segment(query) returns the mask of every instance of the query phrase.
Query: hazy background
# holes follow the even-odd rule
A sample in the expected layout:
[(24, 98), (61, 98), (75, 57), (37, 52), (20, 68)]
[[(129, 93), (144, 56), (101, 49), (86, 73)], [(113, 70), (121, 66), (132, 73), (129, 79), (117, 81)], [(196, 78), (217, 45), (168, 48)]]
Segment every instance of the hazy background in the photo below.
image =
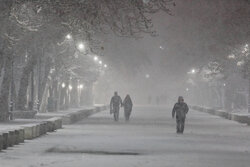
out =
[[(194, 67), (202, 66), (210, 60), (214, 59), (218, 56), (225, 56), (230, 53), (228, 49), (236, 42), (238, 38), (242, 39), (243, 34), (237, 28), (228, 26), (233, 18), (241, 23), (249, 13), (249, 3), (245, 0), (176, 0), (176, 7), (172, 9), (172, 16), (162, 13), (157, 13), (152, 18), (158, 35), (154, 38), (149, 35), (139, 39), (130, 39), (113, 36), (108, 35), (103, 42), (105, 53), (103, 58), (109, 65), (109, 70), (102, 79), (98, 83), (108, 82), (109, 86), (104, 89), (108, 92), (104, 96), (113, 96), (113, 91), (117, 90), (123, 98), (128, 92), (136, 103), (147, 103), (150, 95), (155, 103), (157, 96), (166, 96), (175, 100), (179, 95), (187, 96), (186, 88), (187, 72)], [(96, 90), (100, 90), (102, 86), (97, 83)]]

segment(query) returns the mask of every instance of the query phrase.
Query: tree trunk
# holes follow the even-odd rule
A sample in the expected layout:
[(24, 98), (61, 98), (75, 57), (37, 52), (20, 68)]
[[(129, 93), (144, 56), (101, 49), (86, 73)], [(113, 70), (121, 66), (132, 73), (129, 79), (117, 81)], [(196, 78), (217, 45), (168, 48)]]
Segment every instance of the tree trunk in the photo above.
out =
[(68, 89), (69, 85), (69, 81), (67, 78), (64, 83), (65, 85), (65, 87), (61, 88), (60, 101), (60, 109), (64, 109), (62, 110), (68, 109), (69, 103)]
[(66, 91), (66, 87), (62, 88), (61, 88), (60, 92), (61, 90), (60, 97), (60, 109), (65, 109), (65, 105)]
[(225, 110), (225, 93), (226, 89), (224, 85), (222, 89), (222, 106), (223, 108), (221, 109)]
[(85, 96), (84, 98), (85, 94), (85, 84), (84, 86), (81, 90), (80, 88), (79, 97), (79, 105), (82, 106), (84, 105), (85, 98), (84, 100)]
[(58, 111), (58, 107), (59, 93), (59, 89), (60, 91), (58, 84), (58, 80), (54, 79), (56, 80), (53, 80), (52, 86), (53, 92), (52, 90), (53, 93), (54, 105), (55, 109), (54, 107), (55, 111)]
[(30, 88), (30, 93), (29, 104), (28, 102), (29, 105), (28, 106), (29, 110), (33, 110), (34, 104), (34, 72), (32, 69), (30, 80), (30, 85), (31, 83)]
[(86, 84), (85, 95), (85, 100), (84, 105), (91, 106), (93, 105), (93, 83), (86, 83), (85, 86)]
[(39, 84), (41, 84), (40, 87), (39, 98), (38, 96), (39, 101), (42, 99), (46, 85), (48, 81), (48, 77), (50, 72), (51, 66), (51, 58), (47, 58), (45, 64), (45, 69), (44, 76), (42, 80), (42, 83)]
[(49, 81), (47, 82), (44, 90), (43, 97), (41, 99), (41, 103), (39, 111), (42, 112), (46, 112), (47, 110), (48, 100), (49, 92), (49, 88), (51, 84), (51, 83), (48, 82), (51, 80), (47, 80)]
[(66, 94), (65, 99), (65, 104), (64, 108), (65, 110), (69, 109), (70, 99), (69, 88), (69, 84), (69, 83), (65, 85), (67, 85), (66, 89), (66, 93), (65, 96)]
[(78, 80), (77, 79), (73, 79), (72, 82), (72, 89), (70, 93), (70, 99), (71, 107), (78, 107)]
[(0, 121), (4, 121), (8, 120), (9, 113), (8, 115), (9, 109), (9, 95), (11, 79), (11, 68), (12, 56), (8, 55), (5, 60), (4, 67), (4, 72), (3, 79), (1, 87), (0, 98)]
[(248, 91), (248, 113), (250, 113), (250, 77), (249, 75), (248, 84), (248, 88), (249, 86)]
[(29, 77), (33, 69), (36, 64), (37, 60), (36, 62), (36, 58), (37, 57), (33, 56), (28, 60), (28, 62), (24, 68), (23, 67), (23, 72), (21, 77), (19, 90), (18, 92), (17, 103), (16, 108), (19, 110), (25, 110), (25, 107), (27, 103), (27, 92), (29, 81)]
[(1, 51), (0, 52), (0, 76), (1, 78), (2, 69), (4, 64), (3, 55)]

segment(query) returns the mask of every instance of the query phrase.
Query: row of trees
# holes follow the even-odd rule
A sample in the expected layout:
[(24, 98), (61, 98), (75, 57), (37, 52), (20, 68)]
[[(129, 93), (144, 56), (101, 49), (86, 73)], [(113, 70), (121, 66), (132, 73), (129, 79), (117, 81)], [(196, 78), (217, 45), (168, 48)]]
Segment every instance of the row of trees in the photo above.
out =
[[(231, 0), (222, 0), (218, 2), (212, 1), (206, 1), (207, 4), (214, 3), (218, 5), (213, 5), (217, 11), (213, 13), (209, 16), (205, 15), (203, 20), (200, 21), (202, 26), (201, 31), (206, 31), (207, 36), (204, 41), (200, 40), (204, 47), (201, 54), (206, 55), (206, 63), (203, 64), (195, 70), (195, 74), (190, 73), (189, 78), (189, 84), (194, 86), (196, 89), (195, 93), (196, 100), (194, 100), (200, 104), (215, 107), (224, 108), (228, 111), (232, 111), (234, 109), (244, 106), (244, 109), (248, 108), (249, 113), (250, 111), (250, 95), (250, 84), (249, 77), (250, 79), (249, 61), (250, 57), (249, 53), (250, 33), (250, 0), (241, 0), (237, 1)], [(195, 16), (199, 18), (201, 16)]]
[[(118, 0), (76, 0), (72, 1), (66, 0), (0, 0), (0, 7), (0, 82), (0, 121), (4, 121), (8, 119), (9, 113), (9, 105), (11, 101), (11, 109), (22, 110), (33, 109), (35, 99), (37, 99), (37, 110), (42, 109), (42, 105), (47, 98), (57, 99), (56, 103), (67, 108), (71, 100), (73, 106), (77, 103), (73, 96), (70, 100), (67, 94), (77, 94), (77, 83), (84, 83), (87, 91), (90, 91), (93, 84), (98, 78), (100, 72), (100, 68), (93, 64), (91, 55), (100, 54), (104, 49), (101, 45), (101, 41), (97, 40), (98, 34), (107, 33), (113, 33), (119, 36), (132, 37), (140, 37), (141, 33), (146, 33), (155, 34), (149, 15), (158, 11), (162, 10), (170, 14), (169, 7), (176, 5), (170, 0), (130, 0), (126, 1)], [(67, 90), (71, 83), (72, 91)]]
[(196, 97), (194, 100), (200, 104), (215, 107), (226, 109), (227, 111), (238, 110), (242, 110), (247, 109), (250, 113), (250, 49), (248, 44), (243, 44), (232, 50), (230, 54), (222, 59), (219, 59), (211, 61), (209, 63), (202, 66), (189, 72), (189, 78), (188, 83), (192, 86), (194, 93)]

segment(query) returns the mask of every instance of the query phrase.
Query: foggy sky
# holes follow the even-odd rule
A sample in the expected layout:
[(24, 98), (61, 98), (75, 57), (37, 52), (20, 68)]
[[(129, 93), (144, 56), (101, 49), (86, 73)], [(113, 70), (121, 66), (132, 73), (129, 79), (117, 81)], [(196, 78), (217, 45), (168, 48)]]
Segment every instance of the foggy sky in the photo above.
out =
[[(240, 29), (236, 31), (234, 28), (226, 26), (231, 18), (237, 18), (241, 17), (249, 19), (250, 13), (250, 8), (249, 1), (243, 0), (176, 0), (176, 6), (172, 11), (173, 15), (170, 16), (162, 12), (156, 14), (152, 17), (158, 36), (154, 37), (147, 35), (140, 39), (128, 39), (109, 35), (103, 40), (105, 51), (104, 58), (110, 65), (110, 71), (113, 71), (112, 76), (117, 81), (112, 83), (111, 89), (119, 89), (122, 93), (129, 92), (133, 94), (140, 94), (147, 97), (147, 94), (158, 94), (167, 93), (174, 96), (183, 92), (185, 88), (181, 88), (185, 85), (187, 71), (194, 67), (197, 67), (213, 59), (217, 56), (226, 55), (228, 51), (224, 48), (228, 47), (236, 41), (230, 39), (228, 33), (233, 33), (235, 37), (243, 38), (246, 34), (242, 34)], [(243, 21), (239, 20), (239, 25)], [(146, 78), (147, 73), (150, 77)]]

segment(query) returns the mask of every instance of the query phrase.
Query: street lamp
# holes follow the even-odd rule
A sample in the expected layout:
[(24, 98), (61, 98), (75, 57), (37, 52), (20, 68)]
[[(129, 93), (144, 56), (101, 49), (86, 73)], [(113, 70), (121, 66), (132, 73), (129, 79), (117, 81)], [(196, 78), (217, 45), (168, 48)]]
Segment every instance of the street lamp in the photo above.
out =
[(65, 83), (62, 83), (62, 88), (65, 88), (66, 84), (65, 86)]
[(98, 61), (98, 57), (96, 56), (94, 56), (94, 61)]
[(69, 90), (72, 90), (73, 87), (70, 85), (69, 86)]
[(80, 51), (84, 51), (85, 47), (85, 46), (82, 42), (78, 44), (77, 47)]
[(83, 89), (83, 84), (81, 84), (77, 87), (80, 89)]
[(199, 71), (197, 69), (193, 68), (191, 70), (186, 73), (191, 74), (195, 74)]
[(107, 64), (104, 64), (104, 68), (107, 68)]
[(72, 38), (71, 34), (67, 34), (66, 37), (67, 40), (71, 40)]
[(102, 61), (100, 59), (99, 64), (102, 65)]
[(83, 84), (80, 84), (79, 87), (81, 90), (83, 88)]

